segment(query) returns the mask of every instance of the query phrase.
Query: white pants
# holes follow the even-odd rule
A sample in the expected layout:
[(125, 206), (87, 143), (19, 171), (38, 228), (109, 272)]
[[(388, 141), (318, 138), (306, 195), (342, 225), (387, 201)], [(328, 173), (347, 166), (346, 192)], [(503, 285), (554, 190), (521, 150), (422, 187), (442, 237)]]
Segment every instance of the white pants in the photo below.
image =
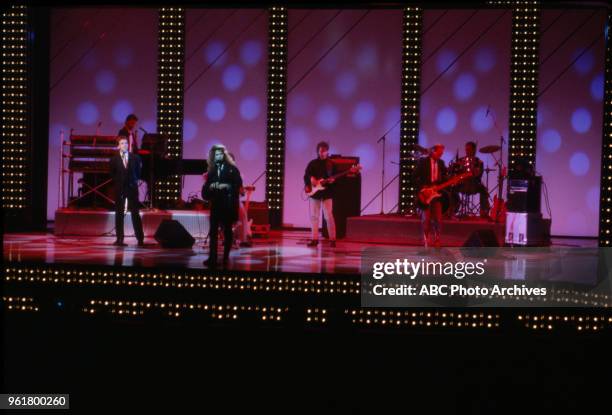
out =
[(321, 216), (321, 208), (323, 205), (323, 214), (326, 220), (329, 239), (335, 242), (336, 238), (336, 231), (332, 208), (332, 200), (331, 198), (320, 200), (321, 199), (309, 199), (310, 207), (310, 213), (312, 236), (312, 240), (318, 240), (319, 236), (319, 220)]

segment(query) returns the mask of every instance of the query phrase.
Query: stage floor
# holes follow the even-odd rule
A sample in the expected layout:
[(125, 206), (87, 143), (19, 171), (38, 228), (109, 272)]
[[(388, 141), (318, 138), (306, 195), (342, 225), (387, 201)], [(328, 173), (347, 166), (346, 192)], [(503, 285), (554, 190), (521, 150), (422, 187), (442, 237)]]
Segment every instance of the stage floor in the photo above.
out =
[[(88, 236), (56, 236), (52, 233), (9, 233), (3, 235), (4, 261), (15, 262), (42, 263), (60, 263), (149, 267), (162, 267), (204, 269), (203, 261), (207, 258), (208, 247), (203, 247), (203, 238), (197, 238), (193, 249), (166, 249), (159, 247), (154, 239), (146, 238), (145, 247), (137, 247), (135, 238), (126, 238), (127, 247), (121, 248), (113, 246), (114, 237)], [(252, 247), (233, 249), (227, 269), (249, 271), (268, 271), (310, 274), (358, 274), (360, 270), (362, 249), (375, 246), (383, 246), (390, 249), (405, 247), (410, 245), (381, 244), (360, 242), (338, 241), (336, 248), (331, 248), (324, 239), (317, 248), (306, 247), (309, 235), (306, 231), (285, 230), (272, 232), (268, 239), (255, 239)], [(584, 247), (597, 247), (597, 239), (584, 239), (552, 238), (553, 246)]]

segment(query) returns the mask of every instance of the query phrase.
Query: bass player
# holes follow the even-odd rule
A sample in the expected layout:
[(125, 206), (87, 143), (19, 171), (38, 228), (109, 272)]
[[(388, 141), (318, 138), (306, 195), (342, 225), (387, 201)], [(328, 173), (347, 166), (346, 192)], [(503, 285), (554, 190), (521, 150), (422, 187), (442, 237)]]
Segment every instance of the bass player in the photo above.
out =
[[(444, 162), (441, 158), (444, 152), (445, 147), (441, 144), (435, 144), (431, 150), (429, 156), (420, 159), (413, 173), (413, 179), (417, 189), (417, 195), (424, 187), (443, 183), (447, 175), (447, 170)], [(442, 222), (442, 212), (443, 196), (433, 199), (427, 206), (419, 205), (424, 215), (424, 242), (427, 247), (430, 237), (434, 247), (440, 247), (440, 237)]]

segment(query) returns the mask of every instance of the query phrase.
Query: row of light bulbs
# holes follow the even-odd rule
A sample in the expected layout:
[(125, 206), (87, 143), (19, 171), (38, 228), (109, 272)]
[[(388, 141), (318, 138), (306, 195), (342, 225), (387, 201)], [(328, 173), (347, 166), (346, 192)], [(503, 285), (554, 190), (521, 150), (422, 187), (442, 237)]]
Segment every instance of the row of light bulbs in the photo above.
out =
[[(168, 153), (171, 158), (180, 158), (182, 153), (182, 145), (181, 141), (182, 131), (182, 106), (183, 72), (182, 64), (184, 56), (184, 8), (161, 8), (160, 13), (160, 50), (158, 92), (158, 116), (160, 132), (168, 136)], [(158, 199), (166, 201), (173, 201), (180, 197), (181, 191), (180, 186), (181, 182), (179, 176), (175, 175), (159, 182), (158, 193)]]
[(267, 162), (266, 198), (271, 211), (280, 211), (282, 207), (282, 200), (281, 196), (283, 184), (283, 163), (285, 139), (284, 124), (286, 84), (285, 80), (286, 76), (287, 26), (286, 22), (287, 16), (286, 8), (272, 7), (269, 21), (271, 36), (269, 40), (269, 59), (268, 98), (269, 108), (268, 113)]
[(39, 311), (39, 307), (34, 301), (32, 297), (23, 297), (15, 296), (17, 297), (9, 296), (2, 296), (2, 302), (7, 310), (16, 311), (23, 311), (34, 312)]
[(527, 157), (530, 164), (535, 163), (535, 148), (537, 101), (538, 80), (537, 75), (539, 67), (538, 44), (539, 11), (536, 7), (519, 10), (515, 9), (513, 14), (512, 35), (511, 92), (509, 158), (509, 164), (513, 165), (518, 157)]
[(87, 314), (94, 314), (100, 312), (100, 310), (107, 310), (114, 314), (132, 317), (135, 316), (142, 316), (147, 312), (155, 310), (161, 310), (171, 317), (179, 317), (187, 315), (191, 315), (195, 312), (207, 312), (214, 319), (220, 320), (225, 319), (237, 320), (240, 315), (256, 313), (262, 321), (281, 321), (283, 315), (287, 314), (289, 308), (285, 307), (258, 305), (234, 305), (191, 303), (156, 302), (146, 301), (106, 300), (90, 300), (88, 305), (81, 309)]
[(562, 325), (571, 325), (578, 331), (599, 331), (603, 329), (608, 329), (612, 327), (612, 317), (596, 316), (586, 316), (574, 315), (570, 316), (552, 315), (548, 315), (532, 316), (528, 314), (526, 315), (519, 315), (516, 319), (524, 323), (524, 327), (536, 330), (546, 329), (547, 330), (551, 330)]
[[(602, 171), (608, 170), (612, 170), (612, 60), (610, 57), (612, 54), (612, 33), (608, 30), (606, 42), (605, 86), (604, 91), (604, 124), (603, 131), (605, 143), (607, 139), (607, 145), (604, 145), (603, 151), (604, 159), (602, 163)], [(600, 215), (599, 242), (600, 246), (610, 246), (611, 242), (610, 236), (612, 228), (611, 219), (611, 211), (612, 199), (610, 195), (611, 188), (609, 186), (612, 180), (612, 176), (602, 176), (602, 186), (607, 186), (602, 191), (600, 199)], [(612, 14), (608, 13), (607, 27), (612, 26)]]
[[(15, 154), (24, 154), (28, 152), (26, 135), (18, 131), (27, 129), (28, 117), (15, 115), (27, 113), (24, 108), (27, 104), (27, 77), (18, 75), (27, 74), (27, 64), (25, 51), (27, 47), (27, 37), (19, 34), (26, 34), (27, 18), (25, 6), (12, 6), (10, 11), (3, 13), (2, 48), (1, 56), (2, 68), (2, 84), (3, 109), (2, 114), (3, 136), (2, 168), (3, 172), (3, 188), (2, 207), (8, 209), (21, 209), (26, 207), (28, 182), (25, 178), (27, 166), (24, 162), (26, 158)], [(25, 180), (15, 179), (22, 176)], [(14, 306), (8, 305), (9, 310)]]
[[(403, 155), (400, 160), (400, 202), (399, 211), (405, 213), (412, 213), (414, 207), (412, 175), (408, 173), (414, 168), (414, 161), (411, 157), (407, 157), (407, 147), (418, 142), (419, 109), (420, 83), (420, 65), (421, 53), (420, 34), (422, 23), (422, 10), (417, 7), (408, 7), (404, 9), (403, 16), (402, 81), (402, 98), (401, 137), (400, 146)], [(358, 319), (353, 319), (354, 323), (364, 323)], [(413, 101), (413, 105), (407, 104)]]
[(96, 285), (121, 286), (143, 286), (189, 288), (208, 288), (230, 290), (276, 291), (325, 293), (347, 295), (360, 295), (360, 282), (356, 280), (339, 280), (320, 278), (273, 277), (250, 275), (203, 275), (192, 273), (187, 274), (147, 272), (97, 271), (80, 271), (62, 268), (49, 267), (43, 268), (24, 267), (5, 267), (5, 282), (31, 282), (51, 284)]

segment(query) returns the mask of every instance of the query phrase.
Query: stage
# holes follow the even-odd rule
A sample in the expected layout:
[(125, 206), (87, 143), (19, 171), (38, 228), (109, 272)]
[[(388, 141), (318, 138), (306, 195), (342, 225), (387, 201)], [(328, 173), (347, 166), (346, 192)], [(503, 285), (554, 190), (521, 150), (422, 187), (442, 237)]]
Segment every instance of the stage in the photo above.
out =
[[(163, 249), (153, 239), (147, 236), (144, 247), (138, 247), (134, 238), (126, 238), (127, 247), (121, 248), (113, 246), (114, 236), (60, 236), (50, 233), (5, 233), (3, 244), (5, 261), (17, 263), (54, 263), (128, 266), (151, 268), (180, 268), (204, 269), (203, 261), (207, 258), (208, 247), (203, 246), (205, 238), (197, 237), (193, 249)], [(228, 270), (285, 272), (305, 274), (359, 274), (362, 250), (369, 247), (384, 246), (389, 249), (406, 247), (411, 245), (392, 243), (384, 244), (352, 241), (347, 239), (338, 241), (336, 248), (330, 248), (328, 241), (322, 240), (317, 249), (305, 246), (311, 233), (301, 230), (271, 231), (269, 238), (255, 239), (252, 247), (232, 249)], [(587, 247), (597, 247), (597, 239), (580, 239), (552, 238), (552, 246)], [(428, 248), (434, 253), (436, 248)]]
[[(421, 220), (417, 217), (390, 214), (386, 215), (369, 215), (347, 218), (347, 239), (367, 243), (410, 245), (418, 246), (423, 244)], [(461, 219), (447, 219), (443, 221), (441, 240), (443, 246), (462, 246), (467, 243), (478, 244), (482, 246), (504, 246), (504, 239), (505, 225), (476, 217), (468, 217)], [(476, 231), (479, 234), (474, 241)]]
[[(55, 215), (54, 234), (58, 236), (103, 236), (114, 235), (115, 225), (115, 211), (87, 209), (58, 209)], [(209, 223), (209, 210), (176, 210), (142, 209), (141, 214), (143, 229), (145, 236), (152, 237), (162, 221), (171, 219), (176, 220), (195, 238), (204, 238), (208, 235)], [(134, 236), (133, 227), (131, 221), (131, 214), (127, 211), (124, 222), (124, 236)]]

